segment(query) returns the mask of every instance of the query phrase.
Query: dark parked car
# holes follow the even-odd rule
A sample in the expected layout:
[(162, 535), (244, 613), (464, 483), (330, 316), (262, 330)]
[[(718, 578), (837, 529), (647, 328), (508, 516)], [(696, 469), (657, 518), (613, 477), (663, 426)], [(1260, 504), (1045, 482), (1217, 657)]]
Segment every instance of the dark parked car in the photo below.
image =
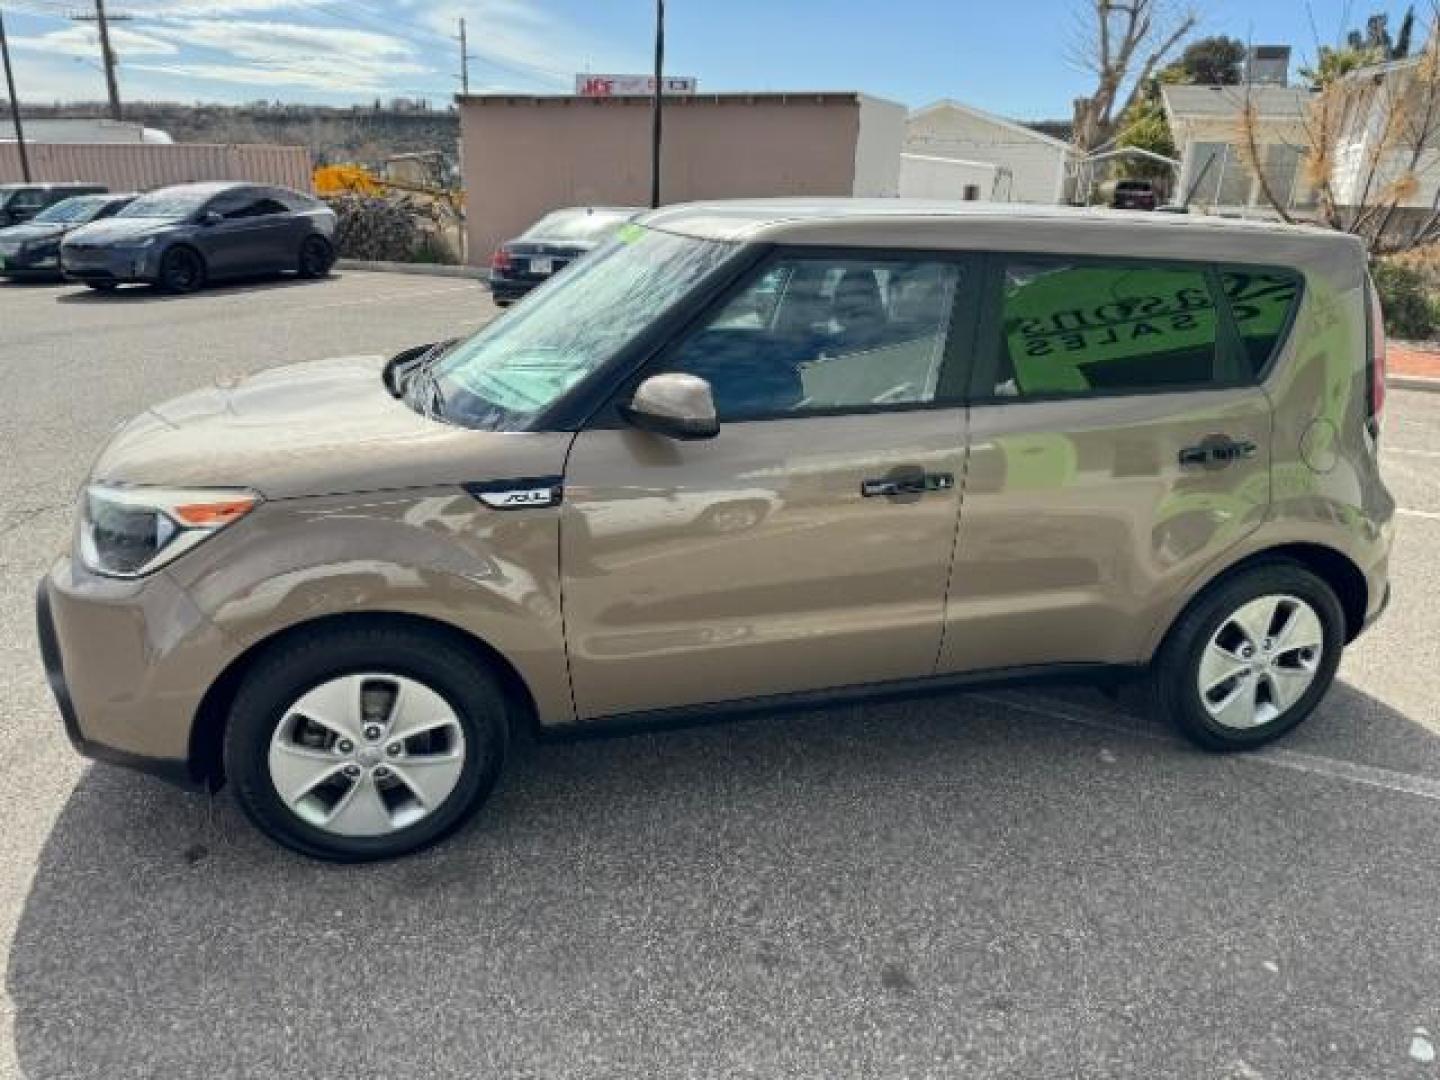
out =
[(134, 193), (73, 196), (48, 207), (26, 223), (0, 229), (0, 277), (60, 279), (59, 249), (60, 242), (66, 234), (87, 223), (113, 216), (137, 197)]
[(1153, 184), (1150, 180), (1128, 179), (1115, 181), (1112, 185), (1107, 185), (1109, 197), (1107, 201), (1113, 209), (1156, 210), (1159, 201)]
[(306, 277), (325, 277), (334, 263), (335, 214), (327, 205), (311, 196), (281, 187), (231, 182), (190, 184), (158, 189), (135, 200), (112, 219), (86, 225), (66, 237), (61, 246), (61, 265), (66, 277), (103, 291), (129, 281), (156, 284), (170, 292), (190, 292), (213, 280), (292, 271)]
[(59, 202), (77, 195), (105, 193), (107, 189), (104, 185), (79, 183), (19, 183), (0, 185), (0, 228), (28, 221), (43, 210)]
[(611, 207), (578, 207), (557, 210), (544, 217), (519, 237), (504, 243), (492, 256), (490, 285), (496, 303), (504, 307), (552, 277), (556, 272), (597, 246), (620, 227), (643, 210), (639, 208)]

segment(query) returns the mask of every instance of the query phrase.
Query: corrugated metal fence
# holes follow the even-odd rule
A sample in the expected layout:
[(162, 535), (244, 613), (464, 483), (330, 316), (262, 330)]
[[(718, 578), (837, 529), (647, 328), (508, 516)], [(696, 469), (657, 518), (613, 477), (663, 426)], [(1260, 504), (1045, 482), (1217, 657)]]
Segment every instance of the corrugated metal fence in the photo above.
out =
[[(306, 147), (246, 144), (26, 144), (33, 181), (100, 183), (114, 191), (143, 191), (166, 185), (199, 181), (228, 180), (276, 184), (307, 192), (312, 190), (311, 155)], [(0, 184), (22, 181), (18, 148), (14, 142), (0, 143)]]

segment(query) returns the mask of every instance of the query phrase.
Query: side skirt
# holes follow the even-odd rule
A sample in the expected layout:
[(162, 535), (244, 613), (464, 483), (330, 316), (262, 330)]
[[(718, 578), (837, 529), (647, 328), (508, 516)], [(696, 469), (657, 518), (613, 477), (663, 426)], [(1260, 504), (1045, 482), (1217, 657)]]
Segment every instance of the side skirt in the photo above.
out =
[(886, 702), (938, 695), (980, 687), (1017, 686), (1071, 682), (1111, 686), (1132, 679), (1145, 669), (1141, 666), (1092, 663), (1065, 664), (1008, 668), (860, 685), (814, 691), (806, 691), (611, 715), (584, 721), (538, 727), (540, 741), (561, 742), (659, 732), (714, 724), (757, 715), (821, 709), (862, 702)]

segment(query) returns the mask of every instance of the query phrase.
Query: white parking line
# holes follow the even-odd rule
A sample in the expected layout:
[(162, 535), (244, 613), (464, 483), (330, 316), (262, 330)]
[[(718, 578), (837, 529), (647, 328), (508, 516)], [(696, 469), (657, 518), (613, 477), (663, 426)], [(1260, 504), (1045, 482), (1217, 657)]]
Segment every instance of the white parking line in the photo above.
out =
[(1391, 447), (1387, 446), (1382, 449), (1382, 457), (1391, 454), (1428, 458), (1440, 458), (1440, 451), (1435, 451), (1414, 449), (1399, 447)]
[(1425, 511), (1407, 508), (1396, 508), (1397, 515), (1417, 518), (1427, 520), (1440, 520), (1440, 512)]
[[(1440, 802), (1440, 779), (1355, 763), (1271, 746), (1233, 757), (1236, 761), (1256, 763), (1372, 787)], [(1179, 739), (1118, 724), (1102, 714), (1067, 704), (1038, 703), (1033, 699), (1023, 700), (975, 692), (972, 697), (998, 706), (1125, 736), (1176, 745), (1183, 745)]]

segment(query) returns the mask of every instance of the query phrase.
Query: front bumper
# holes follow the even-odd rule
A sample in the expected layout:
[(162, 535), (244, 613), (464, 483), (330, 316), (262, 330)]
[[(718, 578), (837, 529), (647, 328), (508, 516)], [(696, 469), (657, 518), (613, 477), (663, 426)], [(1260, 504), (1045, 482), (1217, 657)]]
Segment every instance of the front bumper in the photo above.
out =
[(60, 267), (66, 278), (87, 283), (121, 283), (140, 282), (153, 283), (157, 278), (158, 261), (153, 248), (92, 247), (78, 248), (67, 246), (61, 250)]
[(0, 276), (17, 278), (24, 277), (40, 277), (57, 278), (61, 276), (58, 251), (54, 247), (43, 253), (32, 248), (9, 251), (0, 251)]
[(68, 558), (61, 558), (39, 584), (36, 601), (37, 631), (45, 673), (72, 745), (85, 756), (146, 771), (187, 787), (200, 787), (205, 781), (192, 752), (192, 733), (201, 702), (231, 654), (227, 641), (195, 606), (186, 593), (162, 572), (133, 582), (95, 576)]

